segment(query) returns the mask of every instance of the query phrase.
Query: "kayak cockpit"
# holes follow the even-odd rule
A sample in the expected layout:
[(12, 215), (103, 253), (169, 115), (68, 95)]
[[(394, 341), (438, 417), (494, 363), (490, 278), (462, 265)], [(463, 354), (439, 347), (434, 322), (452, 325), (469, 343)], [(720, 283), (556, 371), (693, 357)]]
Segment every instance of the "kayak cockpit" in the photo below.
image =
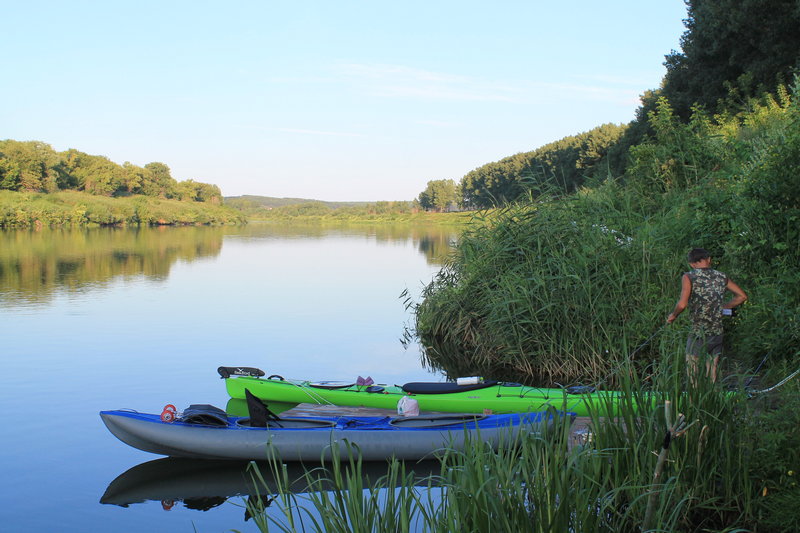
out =
[(240, 427), (250, 428), (251, 427), (265, 427), (269, 429), (316, 429), (328, 427), (332, 428), (336, 426), (336, 422), (331, 420), (320, 420), (304, 418), (290, 418), (270, 419), (266, 420), (265, 425), (251, 425), (251, 417), (236, 419), (236, 425)]

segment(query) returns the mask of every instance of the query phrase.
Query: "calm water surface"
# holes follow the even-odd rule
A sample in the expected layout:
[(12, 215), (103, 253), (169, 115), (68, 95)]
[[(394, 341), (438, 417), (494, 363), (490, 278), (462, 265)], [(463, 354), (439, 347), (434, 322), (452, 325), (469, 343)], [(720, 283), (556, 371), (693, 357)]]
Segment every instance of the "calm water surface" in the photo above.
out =
[(229, 469), (210, 463), (165, 461), (122, 444), (105, 429), (97, 413), (103, 409), (128, 408), (157, 413), (169, 402), (181, 408), (193, 403), (208, 403), (225, 408), (228, 397), (215, 369), (221, 365), (247, 365), (292, 378), (348, 380), (367, 375), (382, 383), (442, 379), (421, 368), (417, 346), (405, 350), (399, 341), (409, 316), (399, 296), (406, 288), (414, 297), (433, 276), (457, 236), (455, 230), (401, 226), (346, 227), (252, 225), (242, 228), (185, 228), (62, 230), (0, 232), (0, 350), (3, 366), (0, 394), (8, 418), (0, 427), (0, 472), (0, 521), (3, 531), (201, 531), (257, 531), (251, 520), (246, 522), (241, 497), (208, 499), (212, 493), (237, 494), (238, 477)]

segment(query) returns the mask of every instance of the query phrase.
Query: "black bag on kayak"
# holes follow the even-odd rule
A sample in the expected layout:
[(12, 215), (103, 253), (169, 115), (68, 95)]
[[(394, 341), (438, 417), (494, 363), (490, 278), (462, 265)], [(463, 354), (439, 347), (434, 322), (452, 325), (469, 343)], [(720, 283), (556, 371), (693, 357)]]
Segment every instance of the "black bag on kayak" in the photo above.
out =
[(180, 419), (182, 422), (194, 424), (217, 426), (228, 426), (228, 421), (227, 413), (223, 410), (214, 406), (206, 404), (193, 404), (184, 410)]

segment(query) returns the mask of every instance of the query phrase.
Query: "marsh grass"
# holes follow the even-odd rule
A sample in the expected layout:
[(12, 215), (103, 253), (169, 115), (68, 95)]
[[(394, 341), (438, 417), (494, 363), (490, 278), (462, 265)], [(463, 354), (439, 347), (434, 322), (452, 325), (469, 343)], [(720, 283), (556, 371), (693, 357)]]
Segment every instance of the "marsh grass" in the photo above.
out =
[[(413, 466), (389, 460), (386, 475), (367, 481), (360, 473), (362, 464), (355, 453), (348, 461), (327, 463), (324, 485), (311, 478), (303, 495), (287, 491), (290, 479), (278, 491), (271, 515), (253, 508), (261, 531), (419, 531), (442, 532), (462, 531), (605, 532), (672, 531), (735, 531), (754, 527), (759, 513), (759, 488), (753, 481), (754, 444), (750, 431), (752, 407), (743, 391), (699, 379), (695, 385), (686, 380), (682, 353), (678, 352), (663, 359), (645, 380), (625, 371), (620, 381), (625, 400), (616, 402), (610, 398), (591, 411), (589, 439), (576, 444), (569, 417), (557, 417), (554, 426), (541, 432), (524, 434), (513, 445), (493, 451), (477, 440), (470, 441), (463, 451), (441, 450), (441, 471), (421, 479), (413, 474)], [(658, 479), (654, 480), (667, 429), (672, 426), (680, 413), (686, 418), (686, 431), (670, 442)], [(653, 503), (648, 528), (643, 528), (649, 500)]]
[[(587, 200), (580, 196), (550, 204), (510, 207), (481, 220), (461, 237), (455, 257), (424, 290), (419, 304), (415, 306), (414, 335), (418, 336), (424, 349), (423, 364), (451, 375), (485, 375), (539, 386), (580, 382), (595, 383), (598, 376), (606, 376), (663, 323), (658, 302), (667, 291), (663, 276), (653, 275), (666, 261), (673, 246), (655, 246), (652, 240), (665, 238), (647, 233), (653, 229), (628, 209), (623, 190), (613, 206), (607, 198)], [(597, 201), (605, 205), (606, 214), (590, 223), (587, 214)], [(661, 257), (654, 257), (654, 250), (663, 250)], [(617, 376), (607, 377), (612, 386)], [(653, 352), (648, 346), (641, 355)]]
[(286, 532), (307, 531), (395, 532), (412, 530), (412, 526), (418, 519), (418, 486), (422, 481), (428, 489), (435, 484), (435, 477), (422, 479), (403, 462), (392, 460), (387, 463), (384, 475), (372, 478), (364, 473), (365, 466), (359, 457), (357, 448), (345, 443), (348, 459), (336, 458), (309, 468), (301, 479), (289, 479), (286, 468), (277, 459), (270, 462), (269, 484), (253, 462), (253, 481), (259, 493), (277, 491), (270, 504), (280, 508), (276, 516), (267, 513), (262, 498), (247, 502), (248, 511), (261, 531), (277, 530)]

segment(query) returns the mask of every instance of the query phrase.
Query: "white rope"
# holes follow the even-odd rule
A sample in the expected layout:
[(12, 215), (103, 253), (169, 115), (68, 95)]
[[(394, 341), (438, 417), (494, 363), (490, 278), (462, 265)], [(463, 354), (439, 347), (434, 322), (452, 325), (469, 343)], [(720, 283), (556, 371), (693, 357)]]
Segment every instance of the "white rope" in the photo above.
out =
[(332, 406), (336, 404), (328, 400), (311, 389), (310, 385), (305, 385), (306, 382), (302, 380), (297, 380), (287, 379), (286, 382), (299, 388), (311, 399), (318, 404), (324, 404), (326, 403)]
[(754, 391), (747, 391), (751, 394), (760, 394), (770, 392), (774, 390), (783, 385), (799, 374), (800, 374), (800, 368), (773, 386), (766, 389)]

